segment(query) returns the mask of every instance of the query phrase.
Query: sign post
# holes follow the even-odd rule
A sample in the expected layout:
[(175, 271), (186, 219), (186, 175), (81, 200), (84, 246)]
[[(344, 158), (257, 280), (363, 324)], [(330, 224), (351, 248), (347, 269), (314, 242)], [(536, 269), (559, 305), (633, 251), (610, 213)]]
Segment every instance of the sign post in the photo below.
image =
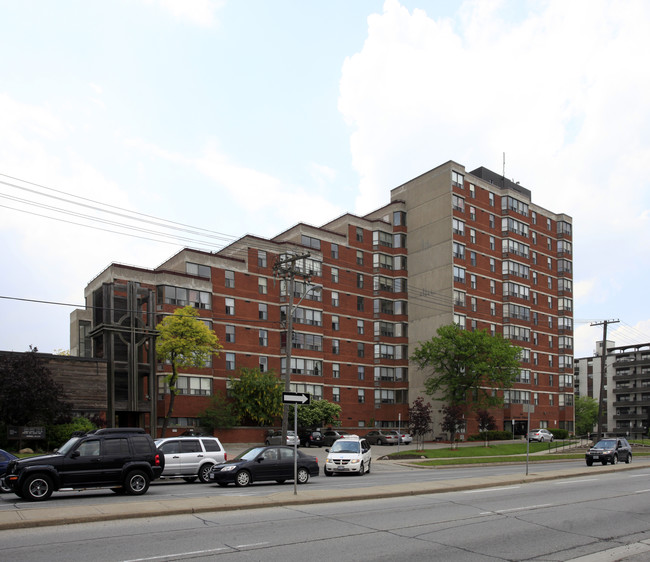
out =
[(287, 392), (282, 392), (282, 400), (283, 404), (290, 404), (294, 406), (294, 432), (295, 436), (294, 445), (294, 495), (297, 495), (297, 455), (298, 439), (297, 416), (297, 409), (299, 405), (309, 405), (311, 402), (311, 396), (309, 393)]

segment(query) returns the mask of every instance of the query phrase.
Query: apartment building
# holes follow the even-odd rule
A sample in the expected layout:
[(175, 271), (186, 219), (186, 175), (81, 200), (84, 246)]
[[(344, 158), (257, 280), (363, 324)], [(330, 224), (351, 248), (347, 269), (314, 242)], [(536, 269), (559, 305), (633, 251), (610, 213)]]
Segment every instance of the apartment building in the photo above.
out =
[[(647, 437), (650, 424), (650, 343), (646, 343), (617, 347), (614, 342), (608, 340), (604, 346), (602, 341), (597, 343), (597, 349), (593, 357), (576, 358), (574, 362), (575, 372), (575, 396), (587, 396), (599, 401), (602, 389), (604, 416), (605, 423), (602, 430), (605, 435), (620, 436), (636, 439)], [(605, 350), (605, 358), (604, 381), (601, 386), (602, 376), (603, 346)]]
[[(197, 424), (196, 413), (208, 404), (210, 395), (226, 389), (228, 379), (242, 366), (285, 373), (287, 359), (287, 315), (293, 310), (293, 341), (290, 364), (291, 389), (341, 404), (343, 428), (394, 427), (407, 419), (409, 404), (423, 393), (426, 374), (408, 363), (409, 354), (419, 343), (433, 337), (437, 327), (454, 322), (470, 330), (483, 329), (504, 335), (523, 348), (521, 373), (514, 388), (504, 391), (505, 406), (494, 412), (499, 428), (522, 434), (527, 430), (527, 405), (531, 405), (532, 426), (573, 429), (572, 219), (567, 215), (550, 212), (531, 203), (531, 191), (482, 167), (470, 173), (452, 160), (392, 190), (389, 204), (364, 216), (346, 214), (318, 227), (300, 223), (269, 240), (247, 235), (214, 254), (185, 248), (153, 270), (112, 263), (85, 288), (86, 302), (95, 308), (73, 313), (70, 348), (109, 360), (109, 387), (114, 395), (108, 417), (120, 423), (160, 419), (168, 398), (161, 372), (168, 368), (153, 359), (155, 323), (178, 307), (190, 304), (198, 309), (202, 318), (216, 333), (225, 349), (209, 366), (184, 373), (173, 422), (180, 428)], [(441, 403), (434, 403), (434, 433), (439, 433)], [(468, 410), (467, 432), (476, 432), (476, 421)], [(293, 269), (293, 297), (289, 293), (288, 263)]]

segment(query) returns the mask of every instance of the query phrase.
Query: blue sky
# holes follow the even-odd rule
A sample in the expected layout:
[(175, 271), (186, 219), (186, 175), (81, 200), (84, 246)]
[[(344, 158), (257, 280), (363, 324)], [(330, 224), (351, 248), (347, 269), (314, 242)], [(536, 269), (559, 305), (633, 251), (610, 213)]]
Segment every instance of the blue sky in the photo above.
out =
[[(646, 60), (650, 5), (643, 1), (472, 1), (368, 0), (327, 2), (228, 0), (115, 0), (111, 2), (27, 0), (23, 2), (0, 0), (0, 175), (0, 239), (5, 273), (0, 277), (1, 348), (22, 351), (33, 345), (46, 352), (69, 347), (67, 307), (18, 299), (82, 304), (84, 286), (111, 262), (155, 267), (185, 245), (207, 249), (248, 233), (271, 237), (300, 221), (320, 225), (347, 211), (363, 214), (388, 202), (390, 189), (452, 158), (471, 170), (482, 165), (499, 172), (506, 152), (506, 175), (532, 191), (534, 204), (574, 217), (575, 356), (591, 355), (602, 330), (588, 324), (602, 319), (621, 319), (608, 334), (619, 345), (650, 341), (650, 311), (644, 300), (650, 265), (650, 194), (647, 165), (650, 161), (650, 67)], [(144, 214), (223, 234), (219, 239), (190, 235), (191, 243), (125, 230), (123, 225), (151, 226)], [(61, 209), (109, 218), (97, 209), (104, 203), (140, 214), (110, 219), (124, 224), (100, 226), (95, 219), (61, 214)], [(87, 205), (83, 208), (65, 201), (73, 197)]]

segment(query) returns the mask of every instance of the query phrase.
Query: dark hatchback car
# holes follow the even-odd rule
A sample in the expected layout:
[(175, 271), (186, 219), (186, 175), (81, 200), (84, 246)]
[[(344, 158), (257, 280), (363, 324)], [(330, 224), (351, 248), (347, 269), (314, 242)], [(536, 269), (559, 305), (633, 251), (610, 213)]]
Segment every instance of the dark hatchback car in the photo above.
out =
[(322, 447), (324, 444), (324, 437), (321, 431), (315, 430), (304, 430), (299, 432), (300, 445), (304, 447)]
[(294, 452), (297, 452), (297, 484), (306, 484), (311, 476), (317, 476), (319, 472), (318, 462), (316, 458), (292, 447), (284, 446), (258, 446), (246, 450), (230, 461), (214, 465), (209, 476), (209, 481), (225, 487), (232, 482), (238, 486), (247, 486), (252, 483), (263, 481), (275, 481), (279, 483), (294, 479)]
[(11, 488), (7, 485), (3, 483), (1, 479), (4, 475), (6, 471), (8, 463), (12, 460), (16, 460), (19, 458), (14, 455), (4, 450), (0, 449), (0, 492), (10, 492)]
[(608, 438), (602, 439), (591, 448), (585, 455), (586, 463), (590, 467), (595, 462), (601, 462), (603, 466), (609, 463), (615, 464), (621, 461), (628, 463), (632, 462), (632, 451), (629, 442), (624, 438)]

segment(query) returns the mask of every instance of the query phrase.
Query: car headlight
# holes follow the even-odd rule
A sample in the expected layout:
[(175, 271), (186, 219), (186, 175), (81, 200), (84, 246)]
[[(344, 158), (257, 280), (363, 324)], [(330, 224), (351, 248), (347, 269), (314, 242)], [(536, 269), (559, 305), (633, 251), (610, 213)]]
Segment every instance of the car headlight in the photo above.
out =
[(223, 467), (222, 467), (220, 471), (230, 471), (235, 470), (236, 466), (234, 465), (228, 465)]
[(352, 459), (350, 462), (350, 464), (358, 464), (360, 461), (360, 459)]
[(325, 462), (328, 463), (330, 463), (334, 461), (331, 458), (327, 457)]

